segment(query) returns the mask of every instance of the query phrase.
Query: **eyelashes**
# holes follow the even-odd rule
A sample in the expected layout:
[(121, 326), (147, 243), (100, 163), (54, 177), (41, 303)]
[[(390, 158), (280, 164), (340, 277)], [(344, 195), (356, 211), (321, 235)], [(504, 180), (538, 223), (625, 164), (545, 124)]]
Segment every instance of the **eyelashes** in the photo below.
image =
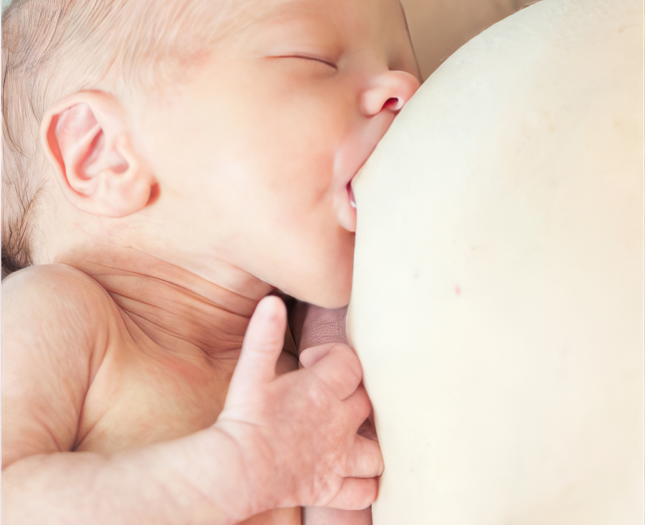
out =
[(313, 61), (318, 62), (324, 64), (336, 70), (338, 69), (337, 65), (334, 63), (328, 60), (321, 58), (317, 57), (303, 56), (299, 56), (295, 58), (299, 58)]
[(335, 70), (338, 70), (338, 66), (330, 60), (323, 58), (314, 56), (306, 55), (285, 55), (287, 56), (277, 57), (278, 58), (286, 58), (299, 59), (316, 62), (323, 64)]

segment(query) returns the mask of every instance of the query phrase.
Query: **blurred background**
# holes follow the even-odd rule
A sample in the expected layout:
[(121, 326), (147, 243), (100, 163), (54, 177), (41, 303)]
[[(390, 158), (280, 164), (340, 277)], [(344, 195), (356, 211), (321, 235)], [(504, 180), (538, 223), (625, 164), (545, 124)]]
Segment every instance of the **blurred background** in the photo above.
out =
[(535, 1), (536, 0), (401, 0), (405, 10), (411, 35), (424, 80), (447, 58), (455, 51), (469, 40), (490, 26)]

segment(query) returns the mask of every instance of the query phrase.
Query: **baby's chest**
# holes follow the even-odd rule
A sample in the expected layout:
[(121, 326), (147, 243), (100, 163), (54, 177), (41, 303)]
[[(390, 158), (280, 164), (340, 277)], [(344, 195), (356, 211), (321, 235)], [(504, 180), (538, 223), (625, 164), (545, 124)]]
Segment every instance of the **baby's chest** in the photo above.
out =
[[(109, 356), (92, 383), (85, 401), (80, 419), (76, 450), (109, 453), (185, 436), (214, 424), (223, 408), (229, 383), (236, 361), (223, 361), (217, 366), (198, 366), (178, 360), (161, 358), (157, 355), (144, 354), (136, 354), (136, 359), (124, 359), (122, 355)], [(268, 511), (253, 517), (238, 525), (301, 525), (300, 508), (285, 508)], [(297, 368), (297, 359), (291, 353), (283, 352), (276, 367), (279, 374)]]
[(143, 353), (128, 356), (118, 355), (108, 355), (94, 378), (86, 396), (79, 422), (75, 450), (111, 453), (184, 436), (205, 428), (214, 423), (223, 407), (231, 373), (226, 366), (203, 369), (177, 360)]
[[(115, 352), (107, 356), (93, 380), (86, 397), (79, 421), (75, 450), (110, 453), (182, 437), (203, 429), (215, 423), (224, 406), (229, 383), (236, 364), (236, 359), (226, 359), (210, 362), (203, 360), (171, 357), (152, 352), (137, 352)], [(297, 359), (291, 354), (283, 352), (278, 367), (282, 372), (297, 368)]]

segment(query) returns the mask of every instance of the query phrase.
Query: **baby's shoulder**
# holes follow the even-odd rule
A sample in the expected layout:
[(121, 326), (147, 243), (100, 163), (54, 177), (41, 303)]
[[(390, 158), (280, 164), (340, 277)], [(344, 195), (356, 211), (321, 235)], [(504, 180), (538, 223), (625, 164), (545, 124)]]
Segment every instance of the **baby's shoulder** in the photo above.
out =
[(10, 306), (8, 313), (15, 308), (25, 308), (28, 304), (30, 311), (48, 312), (52, 315), (64, 314), (81, 305), (91, 310), (109, 300), (109, 296), (96, 280), (83, 272), (65, 264), (49, 264), (28, 267), (13, 273), (2, 281), (4, 306)]
[(105, 290), (90, 276), (72, 267), (62, 264), (50, 264), (29, 267), (14, 273), (3, 280), (3, 312), (5, 338), (19, 337), (23, 342), (36, 339), (43, 341), (45, 337), (51, 343), (78, 343), (82, 339), (92, 346), (101, 327), (115, 312), (112, 300)]
[(3, 422), (7, 425), (3, 431), (3, 461), (5, 466), (29, 455), (73, 450), (78, 429), (78, 422), (88, 390), (104, 359), (113, 334), (114, 320), (119, 314), (109, 295), (94, 279), (74, 268), (60, 264), (28, 267), (8, 276), (3, 282)]

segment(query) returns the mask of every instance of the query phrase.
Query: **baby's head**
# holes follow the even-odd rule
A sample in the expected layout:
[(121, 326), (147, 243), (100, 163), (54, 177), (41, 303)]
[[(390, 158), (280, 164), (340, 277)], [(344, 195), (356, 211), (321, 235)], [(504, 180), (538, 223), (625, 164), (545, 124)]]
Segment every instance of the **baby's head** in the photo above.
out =
[(349, 298), (356, 217), (348, 185), (397, 114), (418, 87), (418, 72), (399, 0), (110, 0), (23, 0), (10, 8), (3, 22), (3, 136), (3, 261), (10, 269), (55, 261), (65, 252), (96, 244), (133, 247), (197, 272), (219, 263), (231, 264), (302, 300), (326, 306), (344, 305)]

